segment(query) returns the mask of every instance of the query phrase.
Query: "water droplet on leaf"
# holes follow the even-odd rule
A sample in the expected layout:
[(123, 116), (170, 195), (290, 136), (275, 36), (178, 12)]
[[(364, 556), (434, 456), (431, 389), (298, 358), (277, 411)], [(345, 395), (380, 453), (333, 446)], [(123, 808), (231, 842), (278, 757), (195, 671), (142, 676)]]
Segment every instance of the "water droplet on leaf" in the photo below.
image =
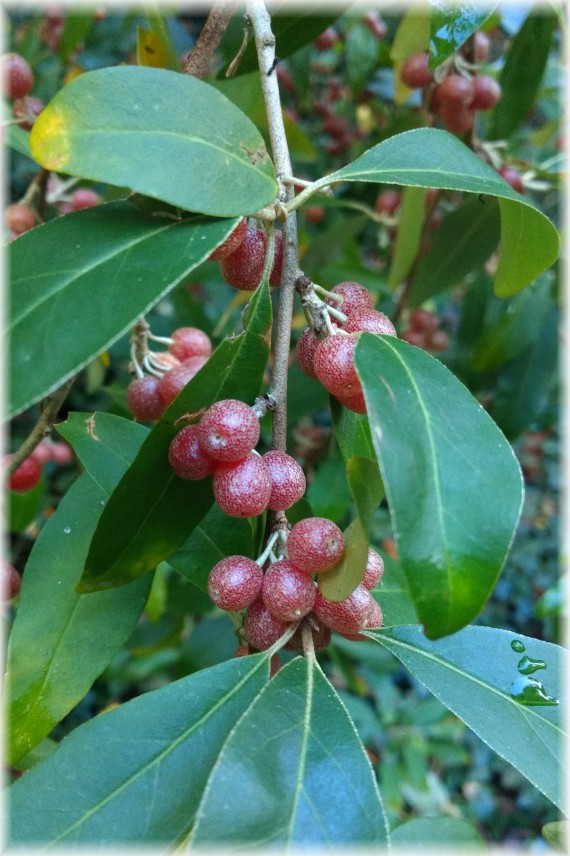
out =
[(544, 687), (538, 680), (521, 675), (513, 683), (509, 691), (512, 698), (520, 704), (528, 706), (555, 706), (559, 704), (559, 699), (549, 696)]
[(541, 660), (535, 660), (525, 655), (519, 662), (517, 667), (519, 672), (523, 675), (529, 675), (539, 670), (547, 668), (547, 664)]
[(519, 640), (514, 640), (511, 642), (511, 646), (512, 650), (517, 651), (515, 652), (521, 653), (525, 651), (525, 648), (523, 643)]

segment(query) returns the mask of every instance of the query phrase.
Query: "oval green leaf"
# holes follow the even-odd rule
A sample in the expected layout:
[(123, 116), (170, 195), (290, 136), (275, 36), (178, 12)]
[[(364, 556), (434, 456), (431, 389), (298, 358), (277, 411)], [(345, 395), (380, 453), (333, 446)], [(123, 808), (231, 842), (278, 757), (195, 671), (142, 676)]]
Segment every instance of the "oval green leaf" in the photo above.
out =
[(189, 211), (223, 217), (250, 214), (273, 201), (278, 191), (274, 169), (259, 131), (247, 117), (216, 89), (192, 76), (156, 68), (125, 65), (100, 69), (82, 74), (58, 92), (34, 124), (30, 138), (31, 155), (46, 169), (126, 187)]
[(501, 216), (501, 254), (495, 282), (495, 292), (502, 297), (507, 297), (522, 289), (555, 261), (559, 251), (559, 236), (554, 226), (529, 200), (515, 192), (496, 172), (458, 139), (446, 131), (428, 128), (421, 128), (395, 135), (371, 148), (353, 162), (316, 182), (316, 188), (340, 181), (360, 181), (411, 186), (442, 188), (498, 197)]
[(320, 670), (307, 659), (299, 657), (280, 669), (248, 709), (228, 738), (209, 779), (190, 841), (191, 845), (258, 846), (306, 846), (326, 848), (359, 844), (380, 847), (387, 845), (386, 821), (374, 774), (353, 724), (337, 694)]
[(23, 235), (10, 245), (8, 261), (10, 266), (10, 292), (8, 327), (10, 374), (7, 407), (9, 417), (25, 409), (57, 387), (128, 331), (135, 321), (201, 262), (235, 227), (236, 220), (210, 220), (198, 216), (177, 220), (144, 214), (126, 202), (119, 200), (55, 219)]
[(432, 70), (458, 50), (476, 30), (480, 29), (485, 22), (491, 15), (496, 4), (491, 4), (483, 9), (465, 4), (453, 8), (436, 0), (430, 0), (430, 70)]
[(355, 352), (355, 362), (364, 389), (373, 439), (389, 504), (398, 551), (419, 616), (430, 639), (458, 631), (479, 613), (495, 584), (511, 544), (522, 504), (522, 478), (516, 458), (501, 432), (468, 391), (437, 359), (395, 337), (362, 334)]
[(168, 446), (184, 423), (177, 421), (188, 414), (197, 413), (219, 399), (237, 398), (252, 404), (260, 389), (268, 355), (266, 335), (271, 322), (271, 305), (268, 287), (266, 283), (257, 289), (248, 306), (244, 332), (235, 338), (223, 340), (205, 365), (175, 399), (149, 434), (132, 464), (119, 483), (104, 509), (90, 547), (80, 588), (84, 592), (121, 585), (155, 568), (157, 564), (179, 550), (213, 503), (211, 478), (195, 482), (182, 479), (174, 474), (168, 462)]
[(475, 849), (486, 849), (483, 840), (475, 827), (460, 817), (417, 817), (401, 824), (391, 831), (391, 842), (394, 849), (404, 848), (408, 851), (423, 848), (439, 848), (443, 847), (457, 849), (469, 848), (470, 854)]
[[(515, 767), (549, 799), (563, 809), (564, 755), (565, 735), (563, 729), (563, 649), (556, 645), (494, 628), (469, 627), (446, 639), (435, 642), (428, 641), (418, 627), (403, 627), (386, 631), (372, 631), (367, 634), (389, 650), (444, 704), (470, 727), (483, 741)], [(520, 687), (525, 684), (536, 691), (539, 683), (550, 699), (560, 700), (560, 704), (522, 704), (512, 696), (520, 696)], [(523, 674), (528, 659), (541, 666), (529, 675)]]
[(136, 698), (75, 729), (47, 759), (15, 783), (8, 793), (11, 844), (80, 846), (177, 843), (190, 829), (209, 774), (231, 729), (262, 688), (268, 677), (268, 656), (261, 654), (228, 661)]

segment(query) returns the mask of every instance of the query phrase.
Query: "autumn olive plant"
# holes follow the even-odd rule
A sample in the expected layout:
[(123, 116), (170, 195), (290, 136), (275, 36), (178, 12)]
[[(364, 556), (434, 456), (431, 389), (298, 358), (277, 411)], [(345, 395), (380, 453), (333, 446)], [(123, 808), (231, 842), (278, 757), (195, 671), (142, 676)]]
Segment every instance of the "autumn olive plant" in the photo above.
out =
[[(11, 211), (8, 418), (40, 405), (38, 426), (4, 463), (12, 493), (34, 491), (50, 448), (43, 442), (78, 373), (120, 341), (128, 341), (130, 378), (123, 412), (71, 412), (56, 426), (83, 466), (38, 537), (26, 565), (8, 649), (6, 758), (15, 775), (7, 796), (9, 841), (19, 845), (338, 846), (386, 847), (407, 837), (390, 829), (373, 766), (342, 699), (322, 668), (322, 658), (337, 642), (363, 654), (383, 648), (557, 806), (561, 806), (560, 649), (554, 644), (471, 623), (483, 608), (505, 563), (521, 511), (524, 482), (510, 445), (483, 406), (436, 356), (442, 333), (419, 308), (406, 336), (398, 319), (378, 310), (369, 288), (347, 275), (329, 291), (304, 272), (297, 231), (298, 212), (333, 204), (341, 187), (378, 186), (378, 216), (392, 218), (401, 191), (405, 210), (423, 210), (428, 193), (461, 191), (500, 222), (500, 253), (493, 268), (495, 296), (507, 299), (526, 288), (556, 261), (557, 231), (541, 210), (460, 137), (500, 98), (500, 87), (457, 52), (415, 55), (401, 72), (410, 87), (436, 87), (429, 96), (447, 128), (417, 127), (394, 134), (314, 181), (294, 175), (282, 110), (275, 34), (263, 0), (247, 0), (243, 19), (244, 45), (231, 67), (235, 74), (247, 49), (257, 56), (270, 147), (252, 120), (188, 61), (182, 71), (143, 62), (117, 65), (77, 74), (29, 118), (29, 154), (42, 169), (24, 204), (36, 211), (34, 193), (80, 179), (128, 190), (101, 204), (92, 189), (70, 199), (65, 214), (37, 226), (22, 208)], [(105, 709), (56, 743), (53, 729), (77, 706), (133, 633), (143, 613), (160, 616), (166, 568), (189, 578), (197, 601), (231, 617), (235, 655)], [(350, 494), (351, 518), (345, 528), (314, 512), (306, 496), (307, 474), (287, 444), (293, 303), (307, 320), (297, 344), (295, 365), (329, 394), (331, 420)], [(240, 328), (216, 345), (197, 325), (157, 332), (147, 318), (154, 307), (206, 259), (215, 262), (242, 311)], [(390, 510), (398, 562), (371, 546), (371, 518), (383, 500)], [(10, 98), (28, 98), (34, 75), (12, 54), (5, 65)], [(225, 12), (217, 5), (197, 46), (212, 51), (207, 40)], [(418, 334), (431, 336), (428, 351), (419, 346)], [(462, 30), (464, 40), (473, 35), (479, 20)], [(366, 24), (379, 37), (379, 19)]]

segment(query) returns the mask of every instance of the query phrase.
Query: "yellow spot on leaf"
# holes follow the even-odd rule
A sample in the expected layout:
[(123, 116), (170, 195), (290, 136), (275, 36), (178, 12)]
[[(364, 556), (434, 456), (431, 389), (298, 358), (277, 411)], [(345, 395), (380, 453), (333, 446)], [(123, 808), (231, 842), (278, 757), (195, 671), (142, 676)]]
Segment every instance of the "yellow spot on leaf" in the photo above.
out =
[(66, 73), (63, 79), (64, 86), (65, 85), (69, 84), (79, 76), (85, 73), (85, 69), (78, 66), (72, 66)]
[(69, 136), (64, 111), (56, 105), (48, 105), (39, 115), (34, 124), (30, 136), (30, 147), (33, 158), (42, 166), (52, 171), (63, 171), (70, 158)]

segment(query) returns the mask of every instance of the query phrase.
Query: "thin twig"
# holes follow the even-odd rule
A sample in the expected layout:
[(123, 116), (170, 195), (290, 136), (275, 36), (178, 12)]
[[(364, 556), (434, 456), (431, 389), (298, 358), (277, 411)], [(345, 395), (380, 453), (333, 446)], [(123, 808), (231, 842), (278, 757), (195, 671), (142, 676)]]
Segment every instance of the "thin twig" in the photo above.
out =
[(235, 11), (236, 3), (229, 0), (218, 0), (213, 5), (205, 24), (192, 50), (184, 63), (183, 72), (201, 79), (210, 74), (213, 56), (220, 42)]
[(41, 412), (38, 421), (29, 435), (26, 439), (11, 457), (3, 472), (4, 478), (9, 478), (26, 458), (27, 459), (43, 439), (51, 432), (59, 411), (73, 384), (75, 375), (43, 400), (41, 404)]

